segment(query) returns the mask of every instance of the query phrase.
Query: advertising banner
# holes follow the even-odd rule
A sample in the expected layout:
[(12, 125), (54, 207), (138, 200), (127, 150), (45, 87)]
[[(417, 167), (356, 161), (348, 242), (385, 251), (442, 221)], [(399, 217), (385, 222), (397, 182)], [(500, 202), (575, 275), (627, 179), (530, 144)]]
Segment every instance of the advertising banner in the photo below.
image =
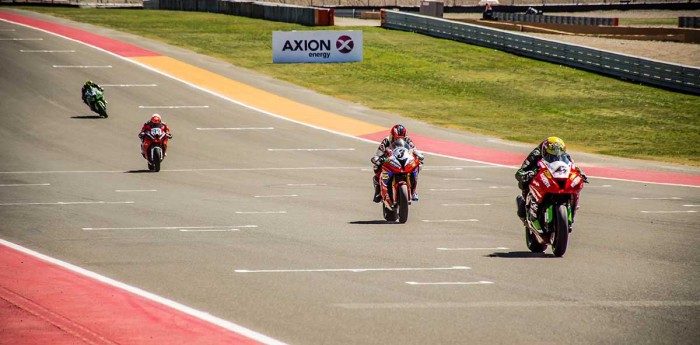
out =
[(325, 31), (274, 31), (272, 40), (273, 48), (273, 63), (312, 63), (361, 62), (363, 59), (363, 50), (362, 31)]

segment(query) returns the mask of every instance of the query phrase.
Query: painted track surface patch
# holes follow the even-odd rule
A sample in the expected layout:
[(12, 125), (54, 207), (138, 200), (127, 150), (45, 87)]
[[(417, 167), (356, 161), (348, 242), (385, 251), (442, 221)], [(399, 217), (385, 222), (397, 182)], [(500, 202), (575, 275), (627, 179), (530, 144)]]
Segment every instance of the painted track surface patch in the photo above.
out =
[(40, 259), (10, 247), (0, 239), (0, 314), (4, 320), (0, 328), (3, 343), (14, 344), (53, 344), (72, 343), (107, 344), (261, 344), (250, 338), (144, 297)]

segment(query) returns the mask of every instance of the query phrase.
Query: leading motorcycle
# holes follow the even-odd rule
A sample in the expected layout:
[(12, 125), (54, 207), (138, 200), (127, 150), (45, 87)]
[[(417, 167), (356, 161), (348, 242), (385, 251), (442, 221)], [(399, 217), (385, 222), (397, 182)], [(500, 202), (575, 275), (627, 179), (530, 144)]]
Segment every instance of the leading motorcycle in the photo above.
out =
[(142, 139), (141, 148), (143, 157), (148, 161), (148, 169), (159, 173), (161, 164), (165, 157), (165, 149), (169, 140), (173, 136), (169, 133), (167, 133), (161, 128), (152, 128), (146, 132)]
[(564, 255), (567, 249), (569, 237), (580, 192), (586, 181), (566, 155), (548, 156), (538, 161), (538, 170), (529, 185), (529, 192), (525, 201), (526, 208), (525, 233), (527, 247), (532, 253), (543, 253), (550, 244), (555, 256), (560, 257)]
[(412, 192), (416, 182), (416, 177), (420, 168), (420, 162), (417, 158), (412, 148), (402, 139), (394, 143), (381, 167), (380, 184), (383, 216), (385, 220), (394, 222), (398, 219), (399, 223), (405, 223), (408, 219), (408, 207), (411, 203)]
[(92, 86), (86, 91), (86, 99), (89, 106), (92, 111), (98, 113), (101, 117), (108, 118), (106, 102), (104, 98), (104, 94), (103, 91), (96, 87)]

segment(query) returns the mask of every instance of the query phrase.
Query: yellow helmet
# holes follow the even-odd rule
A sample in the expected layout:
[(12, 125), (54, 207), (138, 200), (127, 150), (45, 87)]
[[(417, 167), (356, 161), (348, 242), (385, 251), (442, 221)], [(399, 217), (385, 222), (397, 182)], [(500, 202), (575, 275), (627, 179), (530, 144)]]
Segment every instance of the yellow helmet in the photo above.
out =
[(557, 137), (550, 137), (543, 141), (541, 147), (543, 155), (546, 154), (557, 156), (563, 155), (566, 151), (566, 146), (563, 140)]

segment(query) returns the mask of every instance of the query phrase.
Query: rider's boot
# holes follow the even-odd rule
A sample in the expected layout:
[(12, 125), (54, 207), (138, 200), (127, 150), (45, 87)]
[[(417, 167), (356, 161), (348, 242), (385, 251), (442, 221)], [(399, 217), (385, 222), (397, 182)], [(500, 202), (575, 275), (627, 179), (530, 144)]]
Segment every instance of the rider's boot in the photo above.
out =
[(381, 195), (379, 183), (377, 177), (375, 177), (377, 176), (373, 177), (374, 191), (373, 202), (378, 203), (381, 201)]
[(525, 202), (522, 196), (518, 195), (516, 198), (517, 210), (517, 214), (520, 219), (524, 224), (526, 221), (526, 217)]

